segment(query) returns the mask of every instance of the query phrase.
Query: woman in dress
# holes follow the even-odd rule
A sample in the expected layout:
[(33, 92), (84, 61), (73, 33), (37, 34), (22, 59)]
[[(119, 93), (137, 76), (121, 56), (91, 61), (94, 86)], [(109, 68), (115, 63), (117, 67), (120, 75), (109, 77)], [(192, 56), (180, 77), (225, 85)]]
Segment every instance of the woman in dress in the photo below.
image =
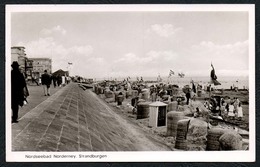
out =
[(228, 116), (232, 119), (234, 119), (235, 116), (234, 111), (234, 106), (232, 102), (229, 106)]
[(239, 120), (242, 120), (243, 116), (243, 112), (241, 104), (241, 103), (240, 101), (237, 108), (237, 112), (238, 116), (237, 114)]

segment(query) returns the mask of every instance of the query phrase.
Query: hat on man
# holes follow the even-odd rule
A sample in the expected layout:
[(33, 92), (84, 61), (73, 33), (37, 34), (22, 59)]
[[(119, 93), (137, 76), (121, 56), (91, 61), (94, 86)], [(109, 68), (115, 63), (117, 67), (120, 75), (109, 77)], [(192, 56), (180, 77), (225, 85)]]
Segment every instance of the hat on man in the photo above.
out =
[(18, 62), (17, 61), (13, 61), (12, 65), (10, 65), (14, 68), (18, 68), (19, 66)]

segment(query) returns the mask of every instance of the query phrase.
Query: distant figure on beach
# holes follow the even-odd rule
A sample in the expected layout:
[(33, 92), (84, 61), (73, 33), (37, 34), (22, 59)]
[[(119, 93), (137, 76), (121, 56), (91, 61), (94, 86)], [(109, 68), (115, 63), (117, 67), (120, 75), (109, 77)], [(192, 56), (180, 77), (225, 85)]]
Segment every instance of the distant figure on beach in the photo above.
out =
[(235, 96), (233, 100), (234, 106), (235, 111), (237, 111), (238, 106), (240, 102), (238, 98), (236, 97)]
[(211, 83), (213, 83), (215, 85), (221, 85), (217, 80), (217, 75), (216, 77), (214, 66), (211, 64), (212, 69), (210, 74), (211, 78)]
[(12, 66), (13, 70), (11, 72), (11, 99), (12, 117), (12, 123), (18, 123), (17, 118), (18, 120), (18, 116), (19, 106), (23, 106), (24, 96), (24, 89), (26, 86), (26, 84), (25, 79), (23, 75), (20, 71), (19, 69), (19, 65), (17, 61), (14, 61), (11, 66)]
[(189, 99), (191, 98), (190, 87), (186, 93), (186, 96), (187, 100), (186, 104), (189, 105)]
[(140, 82), (143, 82), (143, 78), (141, 76)]
[(234, 112), (234, 106), (232, 102), (229, 106), (228, 116), (232, 119), (233, 119), (235, 115)]
[(192, 85), (192, 89), (194, 93), (198, 92), (196, 91), (196, 87), (193, 80), (191, 81)]
[(49, 90), (51, 82), (51, 78), (49, 74), (48, 75), (47, 70), (44, 70), (44, 75), (43, 73), (41, 79), (42, 77), (42, 83), (44, 90), (44, 95), (47, 96), (47, 95), (50, 96), (50, 90)]
[(237, 115), (239, 120), (241, 120), (243, 117), (243, 112), (241, 104), (241, 102), (239, 102), (237, 109)]

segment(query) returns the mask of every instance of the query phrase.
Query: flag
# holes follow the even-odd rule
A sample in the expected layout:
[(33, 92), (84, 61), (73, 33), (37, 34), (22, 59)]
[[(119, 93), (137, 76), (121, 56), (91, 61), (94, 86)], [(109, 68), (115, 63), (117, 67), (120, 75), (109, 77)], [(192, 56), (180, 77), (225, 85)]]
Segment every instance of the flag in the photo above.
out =
[(169, 75), (170, 78), (173, 74), (174, 76), (174, 71), (170, 70)]
[(178, 76), (182, 78), (186, 75), (183, 73), (178, 73)]
[(72, 65), (72, 63), (70, 62), (67, 63), (70, 65)]
[(214, 67), (212, 63), (211, 64), (212, 69), (210, 75), (211, 79), (211, 83), (213, 83), (215, 85), (221, 85), (221, 83), (217, 81), (217, 76), (216, 76)]

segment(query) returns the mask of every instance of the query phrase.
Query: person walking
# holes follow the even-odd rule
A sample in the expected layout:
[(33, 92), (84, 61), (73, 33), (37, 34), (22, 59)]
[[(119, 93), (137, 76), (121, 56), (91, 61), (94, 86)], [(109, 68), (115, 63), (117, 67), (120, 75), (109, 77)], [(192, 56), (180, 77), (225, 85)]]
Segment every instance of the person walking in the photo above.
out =
[(43, 73), (41, 77), (42, 79), (42, 83), (44, 90), (44, 95), (47, 96), (47, 95), (50, 96), (50, 90), (49, 90), (51, 82), (51, 78), (49, 74), (48, 75), (47, 70), (44, 70), (44, 75)]
[(18, 123), (18, 116), (19, 106), (23, 107), (24, 95), (24, 89), (26, 86), (26, 84), (25, 79), (23, 75), (20, 71), (19, 69), (19, 65), (17, 61), (14, 61), (11, 66), (12, 66), (13, 70), (11, 72), (11, 99), (12, 117), (12, 123)]
[(61, 87), (62, 79), (61, 75), (58, 75), (57, 77), (57, 81), (58, 87)]
[(38, 86), (39, 86), (39, 82), (38, 84), (36, 76), (33, 76), (32, 79), (32, 83), (34, 83), (34, 81), (37, 85)]
[(53, 76), (51, 77), (53, 82), (54, 88), (56, 87), (57, 83), (57, 79), (55, 75), (51, 75)]

